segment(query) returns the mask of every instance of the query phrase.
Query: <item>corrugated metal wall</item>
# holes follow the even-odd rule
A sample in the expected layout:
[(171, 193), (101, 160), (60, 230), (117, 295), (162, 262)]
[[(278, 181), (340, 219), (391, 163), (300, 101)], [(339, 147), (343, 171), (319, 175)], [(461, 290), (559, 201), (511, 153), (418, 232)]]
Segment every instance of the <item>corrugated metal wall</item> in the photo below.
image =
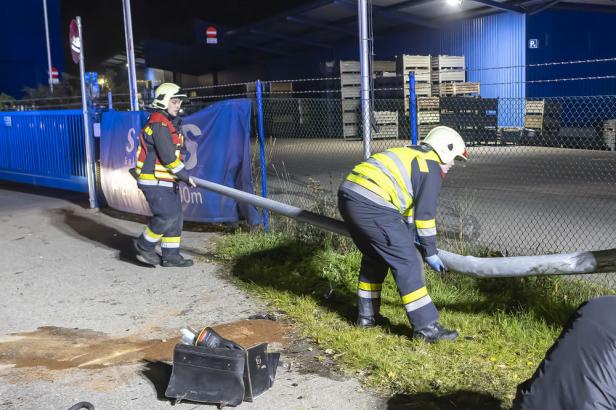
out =
[(375, 50), (378, 58), (402, 54), (433, 54), (465, 55), (468, 70), (467, 81), (480, 81), (482, 88), (482, 97), (524, 98), (525, 94), (523, 83), (525, 78), (524, 66), (525, 62), (525, 16), (517, 13), (503, 13), (452, 23), (443, 26), (441, 30), (424, 30), (400, 33), (383, 38), (379, 37), (375, 38)]
[[(544, 67), (532, 67), (533, 64), (594, 59), (602, 59), (616, 57), (616, 41), (614, 41), (614, 29), (616, 25), (616, 14), (564, 11), (547, 11), (527, 17), (527, 27), (528, 39), (538, 39), (538, 49), (527, 49), (527, 63), (532, 66), (527, 68), (527, 79), (531, 81), (611, 76), (616, 75), (616, 62), (574, 64)], [(527, 92), (529, 97), (601, 95), (616, 94), (616, 79), (583, 80), (537, 83), (528, 83)]]
[(398, 54), (464, 55), (466, 59), (467, 81), (481, 82), (481, 96), (488, 98), (499, 98), (499, 126), (519, 126), (522, 122), (522, 102), (525, 97), (525, 71), (526, 55), (525, 51), (526, 35), (526, 20), (524, 15), (510, 12), (446, 24), (439, 30), (420, 30), (404, 33), (398, 33), (385, 37), (375, 37), (375, 50), (378, 58), (390, 58)]

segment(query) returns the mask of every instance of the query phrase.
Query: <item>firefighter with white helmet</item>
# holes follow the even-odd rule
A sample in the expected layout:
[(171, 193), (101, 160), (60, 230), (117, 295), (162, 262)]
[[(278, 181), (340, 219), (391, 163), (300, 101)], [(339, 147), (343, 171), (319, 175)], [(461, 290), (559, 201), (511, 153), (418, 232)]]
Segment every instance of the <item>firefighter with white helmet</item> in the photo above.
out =
[[(181, 120), (178, 116), (183, 99), (187, 98), (178, 85), (171, 83), (164, 83), (156, 88), (154, 100), (150, 106), (153, 110), (146, 124), (140, 134), (140, 142), (137, 152), (135, 173), (138, 185), (145, 197), (153, 215), (141, 236), (135, 242), (136, 257), (139, 261), (154, 266), (161, 265), (167, 267), (187, 267), (193, 264), (192, 260), (184, 258), (180, 253), (180, 246), (183, 218), (178, 183), (182, 181), (192, 187), (196, 186), (186, 171), (184, 161), (184, 137), (181, 132)], [(155, 247), (160, 241), (162, 260), (155, 251)]]
[(441, 272), (447, 269), (437, 254), (435, 220), (438, 198), (443, 178), (453, 165), (455, 160), (467, 160), (468, 152), (460, 134), (449, 127), (438, 126), (429, 133), (420, 145), (394, 148), (373, 155), (365, 161), (355, 166), (340, 187), (338, 194), (339, 210), (349, 229), (352, 239), (363, 255), (359, 274), (358, 291), (358, 316), (357, 325), (361, 327), (373, 327), (381, 317), (379, 313), (382, 284), (389, 269), (393, 275), (409, 320), (413, 328), (412, 337), (430, 342), (455, 339), (458, 335), (457, 331), (444, 328), (439, 322), (439, 314), (427, 291), (423, 271), (422, 257), (433, 270)]

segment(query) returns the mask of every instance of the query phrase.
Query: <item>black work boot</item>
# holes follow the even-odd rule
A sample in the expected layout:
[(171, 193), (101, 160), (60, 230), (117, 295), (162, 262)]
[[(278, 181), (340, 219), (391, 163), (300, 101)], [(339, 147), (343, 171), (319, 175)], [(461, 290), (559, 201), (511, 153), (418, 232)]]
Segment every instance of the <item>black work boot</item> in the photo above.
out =
[(378, 325), (383, 326), (389, 326), (390, 324), (389, 319), (379, 314), (374, 315), (376, 316), (359, 316), (356, 322), (356, 326), (362, 328), (370, 328), (374, 327)]
[(454, 330), (450, 330), (445, 328), (437, 322), (435, 322), (423, 328), (419, 329), (413, 331), (413, 339), (423, 340), (428, 343), (433, 343), (442, 340), (455, 340), (458, 336), (458, 332)]
[(162, 264), (163, 267), (188, 267), (193, 266), (193, 260), (184, 258), (181, 254), (172, 254), (170, 255), (163, 255)]
[(138, 240), (134, 240), (134, 248), (136, 252), (135, 256), (138, 261), (142, 263), (156, 267), (161, 263), (161, 259), (159, 255), (155, 251), (154, 249), (148, 249), (144, 248), (140, 245)]

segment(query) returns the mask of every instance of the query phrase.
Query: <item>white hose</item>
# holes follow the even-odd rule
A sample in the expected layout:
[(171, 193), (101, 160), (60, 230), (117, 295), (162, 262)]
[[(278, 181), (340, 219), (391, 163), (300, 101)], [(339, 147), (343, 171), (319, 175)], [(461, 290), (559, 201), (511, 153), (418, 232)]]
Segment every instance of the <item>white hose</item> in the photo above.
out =
[[(438, 253), (448, 270), (470, 276), (486, 278), (517, 277), (543, 275), (561, 275), (584, 274), (616, 271), (616, 249), (580, 252), (546, 255), (506, 257), (490, 257), (482, 258), (470, 256), (464, 256), (439, 249)], [(201, 187), (232, 198), (238, 201), (248, 203), (321, 228), (342, 235), (349, 236), (348, 230), (342, 221), (324, 216), (296, 207), (208, 181), (193, 177), (194, 182)]]

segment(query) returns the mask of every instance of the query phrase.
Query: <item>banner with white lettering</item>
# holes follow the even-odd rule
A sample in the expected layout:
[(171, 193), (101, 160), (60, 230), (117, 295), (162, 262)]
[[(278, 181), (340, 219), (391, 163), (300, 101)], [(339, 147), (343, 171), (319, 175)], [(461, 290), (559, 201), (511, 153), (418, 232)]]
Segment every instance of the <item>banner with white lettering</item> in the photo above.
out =
[[(220, 101), (198, 112), (184, 118), (181, 127), (185, 139), (186, 153), (184, 160), (186, 168), (190, 175), (252, 193), (254, 189), (251, 172), (250, 147), (251, 101), (247, 99)], [(101, 185), (107, 204), (112, 208), (127, 212), (145, 215), (150, 215), (149, 208), (135, 181), (128, 171), (135, 166), (135, 154), (139, 141), (139, 132), (147, 120), (147, 113), (139, 112), (122, 112), (110, 111), (103, 113), (101, 128), (100, 155)], [(180, 182), (180, 192), (185, 220), (203, 222), (230, 222), (246, 219), (251, 226), (262, 222), (261, 215), (255, 207), (237, 202), (231, 198), (200, 188), (191, 188)]]

